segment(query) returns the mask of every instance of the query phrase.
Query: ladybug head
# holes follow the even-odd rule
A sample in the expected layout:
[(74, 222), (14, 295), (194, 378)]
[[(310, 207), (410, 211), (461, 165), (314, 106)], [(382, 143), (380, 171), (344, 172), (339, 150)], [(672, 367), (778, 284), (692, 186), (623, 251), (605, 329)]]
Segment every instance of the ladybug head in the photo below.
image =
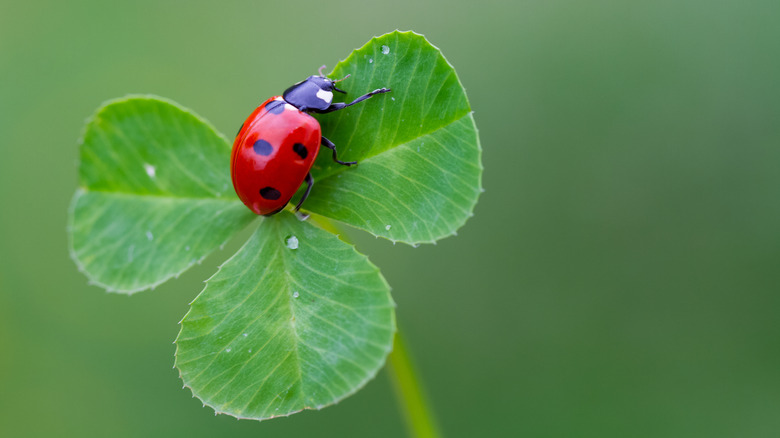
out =
[(296, 107), (301, 111), (320, 110), (324, 110), (331, 106), (334, 91), (346, 94), (346, 92), (336, 87), (335, 83), (347, 78), (346, 77), (338, 80), (333, 80), (321, 75), (313, 75), (302, 81), (290, 87), (283, 93), (283, 97), (286, 102)]

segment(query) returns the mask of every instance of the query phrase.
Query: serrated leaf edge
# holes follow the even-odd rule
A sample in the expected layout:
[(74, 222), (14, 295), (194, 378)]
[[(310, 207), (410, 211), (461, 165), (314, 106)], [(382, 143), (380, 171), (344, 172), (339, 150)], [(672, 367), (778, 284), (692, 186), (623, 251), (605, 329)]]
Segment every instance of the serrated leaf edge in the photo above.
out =
[[(468, 219), (474, 216), (474, 210), (481, 194), (484, 190), (482, 182), (484, 166), (482, 162), (482, 148), (478, 129), (466, 91), (454, 67), (444, 55), (439, 47), (433, 44), (422, 34), (412, 31), (402, 31), (397, 29), (386, 34), (375, 36), (363, 45), (355, 49), (345, 58), (340, 61), (329, 74), (330, 77), (337, 66), (356, 56), (358, 51), (369, 48), (377, 43), (377, 39), (395, 35), (411, 35), (420, 37), (438, 52), (441, 57), (452, 70), (454, 75), (466, 98), (469, 110), (462, 116), (434, 130), (425, 133), (422, 135), (430, 135), (470, 115), (475, 134), (478, 155), (479, 177), (477, 196), (472, 204), (468, 215), (449, 233), (430, 240), (409, 241), (397, 239), (350, 224), (307, 210), (305, 205), (301, 208), (309, 213), (318, 215), (353, 229), (364, 231), (377, 238), (382, 238), (395, 244), (399, 242), (415, 248), (422, 244), (431, 244), (436, 245), (438, 241), (451, 236), (457, 236), (457, 231), (464, 226)], [(333, 172), (327, 174), (321, 181), (335, 176), (349, 169), (335, 168)], [(371, 156), (361, 157), (362, 161), (371, 159), (402, 145), (403, 143)]]
[[(85, 193), (90, 192), (115, 193), (125, 195), (136, 195), (132, 193), (120, 191), (109, 191), (93, 190), (83, 184), (81, 177), (82, 160), (78, 159), (78, 186), (69, 205), (66, 232), (68, 236), (68, 247), (69, 255), (76, 265), (78, 270), (88, 278), (88, 284), (100, 287), (110, 293), (118, 293), (130, 295), (147, 290), (153, 290), (161, 284), (173, 278), (178, 278), (179, 275), (193, 266), (199, 264), (215, 250), (209, 252), (200, 258), (190, 263), (183, 269), (177, 273), (171, 274), (156, 282), (136, 288), (128, 289), (116, 288), (98, 280), (88, 272), (75, 253), (72, 231), (76, 204), (78, 199)], [(85, 137), (92, 124), (97, 122), (102, 114), (106, 112), (112, 106), (134, 100), (154, 100), (166, 103), (192, 116), (204, 125), (229, 146), (230, 141), (209, 122), (194, 111), (170, 99), (152, 94), (129, 94), (121, 97), (106, 100), (86, 119), (80, 135), (77, 141), (79, 156), (84, 145)], [(219, 245), (224, 245), (241, 230), (237, 230), (234, 234)], [(234, 199), (226, 199), (225, 202), (238, 202), (238, 198)], [(137, 195), (139, 196), (150, 196), (160, 197), (159, 195)], [(177, 199), (188, 199), (185, 197), (170, 197)], [(220, 198), (201, 198), (206, 199), (220, 200)]]
[[(77, 143), (79, 153), (78, 168), (79, 188), (90, 189), (83, 184), (81, 177), (81, 167), (83, 163), (80, 158), (81, 154), (81, 150), (84, 145), (85, 137), (92, 124), (97, 122), (102, 114), (106, 112), (112, 106), (134, 100), (160, 101), (170, 105), (192, 116), (215, 134), (219, 138), (225, 142), (226, 146), (230, 147), (232, 143), (206, 119), (194, 111), (170, 99), (152, 94), (128, 94), (118, 98), (109, 99), (105, 101), (86, 119)], [(126, 192), (115, 191), (111, 193), (128, 193)]]
[[(172, 278), (178, 278), (181, 274), (197, 264), (201, 264), (203, 260), (213, 253), (217, 249), (216, 247), (200, 258), (191, 262), (184, 268), (178, 272), (169, 275), (156, 282), (136, 288), (126, 289), (113, 287), (98, 280), (87, 270), (76, 254), (74, 246), (73, 235), (72, 231), (75, 211), (75, 207), (79, 198), (90, 191), (83, 188), (79, 187), (73, 197), (68, 209), (68, 216), (66, 230), (68, 237), (68, 248), (69, 256), (76, 265), (78, 270), (88, 278), (88, 285), (97, 286), (110, 293), (116, 293), (130, 295), (147, 290), (153, 290), (158, 286)], [(237, 230), (233, 235), (229, 237), (218, 246), (221, 248), (241, 230)]]
[[(305, 406), (301, 409), (282, 414), (262, 418), (250, 417), (244, 417), (227, 412), (220, 411), (208, 401), (197, 395), (184, 379), (181, 372), (177, 367), (179, 348), (178, 341), (182, 333), (183, 327), (181, 327), (173, 343), (176, 347), (174, 354), (174, 367), (179, 373), (179, 378), (183, 383), (183, 388), (189, 389), (193, 397), (201, 401), (204, 407), (208, 407), (215, 411), (215, 415), (227, 415), (240, 420), (248, 420), (263, 421), (275, 418), (286, 417), (307, 410), (318, 410), (336, 404), (354, 394), (365, 386), (369, 381), (373, 380), (381, 369), (386, 365), (387, 358), (393, 349), (392, 341), (386, 350), (382, 361), (375, 371), (360, 382), (351, 390), (329, 403), (315, 406)], [(386, 280), (377, 266), (371, 262), (368, 256), (359, 252), (354, 245), (339, 238), (339, 234), (335, 234), (321, 227), (315, 222), (308, 222), (332, 235), (351, 248), (353, 252), (364, 258), (369, 265), (379, 276), (387, 290), (389, 300), (393, 308), (398, 308), (390, 292), (392, 288)], [(199, 294), (189, 303), (190, 307), (207, 289), (209, 281), (219, 274), (223, 266), (229, 262), (241, 252), (251, 239), (251, 237), (229, 258), (217, 267), (217, 271), (204, 281), (206, 284)], [(396, 314), (392, 311), (392, 326), (394, 336), (397, 331)], [(178, 323), (180, 327), (191, 311), (191, 306)], [(266, 221), (264, 215), (259, 222), (258, 228)], [(258, 232), (257, 228), (253, 233)]]
[[(305, 211), (309, 214), (319, 216), (346, 226), (352, 229), (360, 230), (368, 233), (376, 238), (382, 238), (389, 241), (394, 245), (399, 242), (415, 248), (422, 244), (431, 244), (436, 245), (438, 241), (453, 236), (457, 236), (458, 230), (462, 228), (468, 220), (474, 216), (474, 211), (481, 195), (485, 190), (482, 183), (484, 167), (481, 160), (482, 154), (482, 149), (477, 126), (474, 120), (474, 112), (472, 111), (462, 117), (454, 120), (451, 123), (438, 129), (441, 129), (468, 116), (471, 117), (472, 123), (475, 130), (479, 161), (479, 169), (477, 195), (469, 210), (469, 214), (465, 215), (462, 220), (455, 226), (451, 232), (430, 240), (426, 240), (408, 241), (400, 239), (394, 239), (384, 234), (376, 233), (364, 228), (338, 220), (322, 214), (307, 210), (305, 205), (300, 209)], [(382, 153), (362, 160), (366, 161), (382, 155)], [(338, 173), (327, 175), (326, 179), (338, 174)], [(404, 146), (400, 144), (394, 147)]]

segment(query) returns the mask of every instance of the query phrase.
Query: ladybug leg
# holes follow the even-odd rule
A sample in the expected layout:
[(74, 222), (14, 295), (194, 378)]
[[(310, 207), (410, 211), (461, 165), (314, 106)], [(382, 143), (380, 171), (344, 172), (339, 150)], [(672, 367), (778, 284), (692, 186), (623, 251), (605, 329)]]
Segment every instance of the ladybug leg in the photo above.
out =
[(299, 213), (300, 208), (309, 195), (314, 182), (310, 172), (306, 174), (305, 181), (307, 184), (307, 188), (299, 201), (295, 207), (294, 212), (299, 215), (300, 220), (305, 220), (309, 215)]
[(358, 163), (355, 161), (346, 162), (338, 160), (337, 155), (336, 145), (322, 135), (321, 140), (321, 145), (327, 147), (333, 151), (332, 159), (336, 162), (343, 165), (350, 166)]
[(327, 113), (339, 110), (348, 107), (365, 100), (373, 96), (373, 95), (386, 93), (392, 90), (388, 88), (381, 88), (376, 90), (375, 90), (361, 96), (349, 103), (343, 103), (339, 102), (337, 103), (333, 103), (326, 109), (322, 110), (318, 110), (315, 112), (322, 113)]

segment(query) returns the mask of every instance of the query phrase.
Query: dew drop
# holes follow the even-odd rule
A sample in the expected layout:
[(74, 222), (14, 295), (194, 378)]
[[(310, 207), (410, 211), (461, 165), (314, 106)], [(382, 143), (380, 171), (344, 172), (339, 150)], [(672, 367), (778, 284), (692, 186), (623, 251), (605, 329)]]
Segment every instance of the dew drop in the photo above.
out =
[(153, 240), (154, 237), (151, 231), (149, 230), (147, 230), (145, 234), (146, 234), (146, 236), (149, 241)]
[(391, 225), (389, 224), (385, 226), (385, 229), (389, 231), (391, 229)]
[(381, 52), (386, 55), (389, 54), (390, 50), (390, 48), (386, 45), (382, 45), (381, 48)]
[(390, 100), (395, 101), (395, 98), (393, 97), (390, 98), (392, 99)]
[(156, 170), (155, 166), (152, 165), (144, 162), (143, 166), (147, 174), (150, 178), (155, 178), (156, 174)]
[(369, 63), (373, 63), (373, 58), (370, 58), (369, 61)]
[(225, 351), (227, 352), (231, 352), (232, 349), (230, 348), (226, 348)]
[(299, 296), (299, 292), (297, 291), (296, 291), (293, 293), (293, 297), (296, 298), (300, 297)]
[(286, 245), (286, 247), (293, 250), (298, 248), (299, 246), (299, 242), (297, 237), (295, 236), (288, 236), (285, 241)]
[(247, 333), (243, 333), (242, 335), (243, 337), (247, 337), (249, 335)]

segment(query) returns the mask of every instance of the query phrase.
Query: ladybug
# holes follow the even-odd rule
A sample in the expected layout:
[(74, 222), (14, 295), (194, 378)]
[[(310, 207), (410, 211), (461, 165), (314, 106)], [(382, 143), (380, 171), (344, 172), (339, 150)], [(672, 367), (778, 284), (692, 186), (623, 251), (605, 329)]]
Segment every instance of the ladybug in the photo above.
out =
[(354, 161), (345, 162), (338, 159), (336, 147), (331, 141), (321, 135), (321, 128), (317, 120), (309, 113), (328, 113), (345, 108), (365, 100), (375, 95), (390, 92), (389, 88), (380, 88), (361, 96), (349, 103), (333, 103), (333, 91), (347, 93), (336, 87), (335, 83), (347, 78), (332, 80), (322, 75), (323, 65), (316, 76), (312, 76), (290, 87), (280, 96), (271, 97), (252, 112), (239, 130), (233, 145), (231, 161), (231, 173), (234, 189), (244, 204), (258, 215), (270, 216), (280, 211), (286, 206), (303, 182), (307, 182), (307, 188), (293, 210), (297, 213), (310, 192), (314, 181), (310, 171), (321, 145), (332, 150), (332, 157), (335, 162), (347, 167), (358, 163)]

